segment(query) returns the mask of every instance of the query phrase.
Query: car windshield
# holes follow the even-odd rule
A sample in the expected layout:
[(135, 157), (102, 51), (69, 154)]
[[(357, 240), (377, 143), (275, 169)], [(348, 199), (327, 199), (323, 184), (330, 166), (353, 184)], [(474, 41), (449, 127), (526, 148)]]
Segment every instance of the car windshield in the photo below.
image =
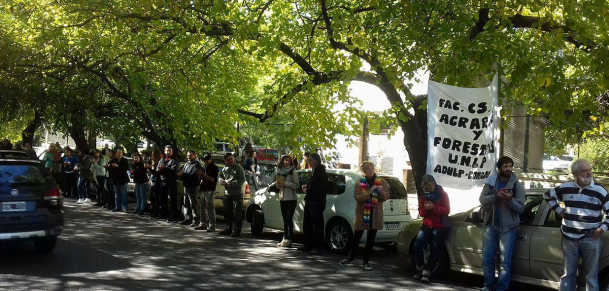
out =
[(382, 177), (389, 185), (390, 189), (389, 190), (390, 195), (390, 199), (406, 199), (407, 195), (407, 191), (403, 185), (398, 179), (391, 177)]
[(0, 185), (6, 185), (10, 186), (17, 185), (41, 185), (46, 184), (50, 176), (47, 170), (41, 165), (17, 164), (0, 164)]

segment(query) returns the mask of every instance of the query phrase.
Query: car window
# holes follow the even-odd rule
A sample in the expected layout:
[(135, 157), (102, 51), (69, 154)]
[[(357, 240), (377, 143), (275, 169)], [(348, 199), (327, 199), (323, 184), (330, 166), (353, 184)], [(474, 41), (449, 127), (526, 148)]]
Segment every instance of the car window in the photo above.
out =
[(533, 196), (529, 195), (531, 196), (526, 196), (525, 204), (525, 208), (524, 212), (520, 215), (520, 223), (526, 225), (533, 225), (533, 222), (538, 212), (542, 202), (543, 202), (543, 196), (542, 196), (537, 195)]
[(397, 178), (391, 177), (381, 177), (389, 184), (390, 190), (389, 188), (390, 198), (388, 199), (406, 199), (407, 195), (407, 191), (404, 186)]
[(215, 144), (216, 150), (221, 152), (224, 151), (224, 145), (222, 144)]
[[(328, 183), (326, 191), (326, 195), (339, 195), (344, 193), (346, 189), (346, 183), (345, 176), (339, 174), (327, 173), (328, 179)], [(312, 172), (298, 172), (299, 185), (304, 185), (308, 184), (312, 176)], [(303, 194), (301, 188), (297, 189), (297, 193)]]
[(7, 187), (12, 187), (15, 185), (23, 184), (34, 185), (43, 185), (50, 182), (51, 178), (48, 171), (41, 165), (13, 164), (0, 164), (0, 185)]
[[(546, 219), (543, 225), (546, 227), (553, 227), (558, 228), (561, 226), (562, 220), (556, 213), (555, 211), (550, 210), (546, 217)], [(563, 209), (565, 208), (564, 202), (559, 202), (560, 207)]]

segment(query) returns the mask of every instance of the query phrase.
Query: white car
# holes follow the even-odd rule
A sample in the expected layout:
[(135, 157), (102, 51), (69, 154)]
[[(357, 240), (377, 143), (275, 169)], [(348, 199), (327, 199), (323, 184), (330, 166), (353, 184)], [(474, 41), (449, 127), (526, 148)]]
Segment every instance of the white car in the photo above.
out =
[(544, 171), (570, 172), (570, 168), (573, 161), (576, 157), (566, 155), (558, 156), (554, 156), (544, 155), (543, 163), (543, 167)]
[[(327, 169), (328, 183), (326, 208), (324, 212), (325, 228), (325, 237), (333, 250), (340, 252), (347, 252), (352, 244), (354, 219), (356, 204), (354, 197), (354, 187), (359, 187), (360, 173), (348, 170), (332, 169)], [(401, 182), (396, 178), (379, 174), (390, 186), (390, 199), (384, 202), (384, 228), (377, 233), (375, 242), (395, 242), (402, 226), (411, 220), (407, 203), (407, 192)], [(261, 234), (264, 227), (283, 230), (283, 219), (281, 214), (279, 198), (277, 193), (271, 192), (266, 188), (260, 190), (251, 196), (246, 209), (246, 219), (251, 225), (251, 233), (256, 236)], [(304, 204), (304, 194), (297, 189), (297, 207), (294, 215), (295, 231), (303, 232)], [(312, 170), (297, 170), (300, 184), (306, 184), (312, 175)]]

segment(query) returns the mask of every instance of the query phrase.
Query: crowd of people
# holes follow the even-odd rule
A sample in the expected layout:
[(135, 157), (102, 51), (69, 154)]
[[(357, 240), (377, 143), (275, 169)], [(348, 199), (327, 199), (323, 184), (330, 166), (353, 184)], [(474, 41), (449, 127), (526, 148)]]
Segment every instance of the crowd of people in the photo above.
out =
[[(129, 166), (122, 149), (83, 151), (77, 158), (70, 148), (64, 148), (62, 157), (59, 145), (51, 145), (41, 160), (47, 169), (61, 174), (65, 197), (77, 199), (78, 204), (90, 202), (90, 190), (96, 191), (96, 205), (117, 212), (128, 212), (127, 185), (131, 177), (135, 184), (136, 207), (133, 213), (143, 215), (148, 207), (152, 218), (188, 224), (196, 230), (215, 231), (216, 225), (214, 198), (218, 181), (224, 188), (224, 214), (226, 227), (220, 234), (238, 238), (241, 232), (244, 188), (247, 182), (257, 190), (255, 175), (257, 165), (256, 150), (245, 148), (243, 166), (237, 163), (232, 153), (224, 155), (224, 167), (220, 170), (209, 153), (204, 155), (201, 164), (195, 151), (187, 150), (187, 162), (181, 167), (173, 155), (173, 149), (170, 145), (164, 147), (164, 155), (158, 150), (152, 151), (150, 160), (144, 161), (139, 153), (132, 155), (133, 165)], [(578, 264), (581, 258), (587, 290), (598, 290), (598, 272), (603, 233), (609, 230), (609, 221), (603, 221), (603, 212), (609, 213), (609, 196), (604, 187), (594, 183), (591, 164), (588, 160), (580, 159), (573, 163), (571, 169), (575, 180), (561, 185), (546, 192), (544, 197), (550, 207), (562, 220), (562, 246), (565, 272), (560, 281), (560, 290), (575, 290)], [(525, 188), (513, 171), (514, 161), (508, 157), (502, 157), (496, 163), (497, 173), (487, 179), (479, 198), (481, 205), (480, 215), (486, 227), (483, 240), (482, 259), (484, 278), (484, 290), (509, 290), (512, 255), (521, 215), (525, 210)], [(293, 156), (287, 155), (281, 157), (274, 180), (268, 190), (278, 192), (284, 225), (283, 239), (277, 247), (291, 247), (294, 228), (293, 218), (297, 204), (296, 191), (301, 189), (305, 196), (303, 229), (306, 243), (298, 249), (317, 256), (324, 248), (324, 215), (328, 178), (319, 153), (306, 153), (304, 168), (313, 170), (308, 184), (301, 185), (295, 170), (301, 167)], [(429, 283), (438, 261), (444, 254), (443, 243), (450, 227), (449, 219), (450, 205), (449, 197), (442, 186), (437, 184), (433, 176), (425, 175), (420, 186), (423, 194), (419, 196), (419, 215), (424, 219), (414, 243), (415, 279)], [(383, 202), (389, 199), (387, 182), (377, 176), (373, 163), (365, 162), (360, 165), (362, 176), (353, 193), (356, 206), (353, 235), (354, 239), (347, 258), (339, 262), (342, 267), (353, 262), (358, 251), (360, 241), (366, 230), (367, 236), (362, 268), (372, 270), (369, 262), (377, 231), (383, 229)], [(186, 211), (182, 221), (177, 201), (178, 180), (182, 180), (185, 194), (183, 204)], [(12, 149), (9, 140), (3, 140), (0, 149)], [(26, 143), (23, 150), (32, 156), (31, 144)], [(499, 252), (498, 271), (494, 262)], [(425, 256), (429, 244), (429, 255)]]

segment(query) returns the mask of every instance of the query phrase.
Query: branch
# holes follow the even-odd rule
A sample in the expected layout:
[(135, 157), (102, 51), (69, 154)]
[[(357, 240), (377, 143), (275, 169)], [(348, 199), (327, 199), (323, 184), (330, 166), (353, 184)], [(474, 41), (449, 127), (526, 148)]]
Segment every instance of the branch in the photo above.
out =
[(586, 42), (581, 42), (574, 39), (574, 35), (577, 33), (567, 26), (551, 21), (545, 21), (540, 24), (538, 23), (542, 20), (538, 17), (530, 16), (526, 16), (519, 14), (517, 14), (509, 18), (514, 28), (536, 28), (542, 31), (548, 32), (559, 31), (563, 31), (566, 36), (566, 40), (574, 45), (578, 48), (582, 47), (586, 52), (590, 52), (592, 48), (593, 49), (598, 47), (598, 44), (591, 40), (586, 40)]

